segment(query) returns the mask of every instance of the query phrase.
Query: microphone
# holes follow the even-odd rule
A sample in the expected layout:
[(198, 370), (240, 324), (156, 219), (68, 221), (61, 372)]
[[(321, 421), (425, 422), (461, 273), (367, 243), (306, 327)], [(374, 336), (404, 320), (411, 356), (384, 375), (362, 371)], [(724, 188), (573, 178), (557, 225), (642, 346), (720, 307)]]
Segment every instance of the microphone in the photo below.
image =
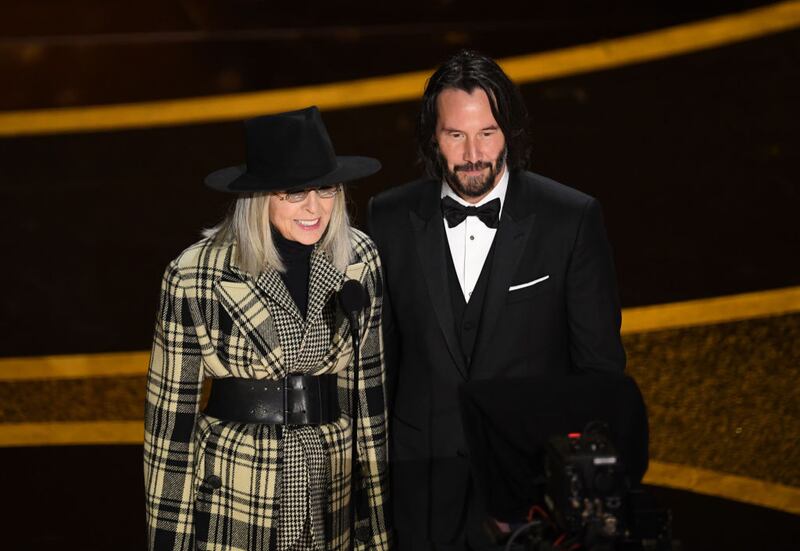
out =
[(358, 280), (350, 279), (343, 284), (341, 289), (338, 294), (338, 302), (350, 322), (352, 334), (357, 334), (358, 328), (357, 313), (364, 309), (366, 302), (366, 293), (361, 283)]
[(358, 280), (349, 279), (343, 283), (342, 287), (337, 296), (339, 305), (349, 320), (353, 345), (353, 392), (351, 400), (351, 472), (350, 535), (349, 550), (354, 551), (356, 536), (355, 531), (357, 502), (361, 501), (359, 490), (361, 483), (359, 463), (357, 454), (359, 395), (359, 364), (358, 313), (365, 308), (367, 300), (366, 291)]

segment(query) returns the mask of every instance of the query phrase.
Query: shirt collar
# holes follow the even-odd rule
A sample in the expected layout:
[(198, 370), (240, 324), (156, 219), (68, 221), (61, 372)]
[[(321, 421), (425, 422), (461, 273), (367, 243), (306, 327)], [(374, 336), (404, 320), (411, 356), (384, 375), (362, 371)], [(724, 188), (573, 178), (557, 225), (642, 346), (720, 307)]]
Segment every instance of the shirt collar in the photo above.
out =
[(501, 205), (500, 213), (501, 215), (507, 190), (509, 178), (509, 173), (508, 168), (504, 165), (502, 175), (500, 180), (494, 188), (485, 197), (475, 204), (470, 204), (455, 193), (446, 181), (442, 181), (441, 194), (441, 198), (446, 196), (450, 197), (459, 203), (465, 206), (481, 206), (499, 197)]

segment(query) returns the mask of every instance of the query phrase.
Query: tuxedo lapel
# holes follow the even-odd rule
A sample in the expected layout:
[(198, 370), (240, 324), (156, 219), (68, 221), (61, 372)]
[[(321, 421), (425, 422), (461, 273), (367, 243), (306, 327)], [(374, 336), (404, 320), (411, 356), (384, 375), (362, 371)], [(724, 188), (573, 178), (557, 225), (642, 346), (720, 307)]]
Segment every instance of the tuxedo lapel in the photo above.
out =
[(491, 337), (508, 295), (508, 290), (534, 227), (535, 215), (533, 211), (534, 199), (522, 185), (516, 173), (511, 173), (499, 228), (495, 236), (494, 253), (479, 330), (477, 337), (471, 374), (477, 374), (492, 362)]
[(439, 187), (432, 181), (430, 185), (431, 192), (425, 194), (417, 211), (411, 211), (409, 215), (424, 278), (427, 285), (431, 303), (438, 323), (449, 351), (461, 376), (467, 379), (467, 371), (455, 331), (455, 324), (447, 278), (447, 263), (450, 257), (450, 252), (446, 240), (442, 217), (439, 213)]

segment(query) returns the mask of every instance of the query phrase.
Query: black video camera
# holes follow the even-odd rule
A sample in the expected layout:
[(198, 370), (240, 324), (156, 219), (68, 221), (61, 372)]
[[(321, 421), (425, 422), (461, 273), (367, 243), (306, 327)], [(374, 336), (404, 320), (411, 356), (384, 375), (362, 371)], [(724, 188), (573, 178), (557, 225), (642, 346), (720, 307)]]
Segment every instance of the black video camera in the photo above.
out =
[(566, 533), (577, 533), (584, 529), (600, 538), (614, 538), (623, 533), (626, 521), (623, 506), (627, 488), (620, 458), (610, 440), (600, 431), (584, 433), (577, 433), (551, 438), (545, 446), (545, 503), (552, 512), (557, 522)]
[(675, 550), (671, 535), (671, 516), (669, 510), (658, 508), (651, 496), (640, 489), (631, 487), (620, 457), (602, 425), (590, 424), (585, 431), (551, 438), (545, 446), (545, 503), (562, 531), (578, 540), (585, 549), (596, 551), (643, 550), (662, 551)]
[[(677, 542), (670, 542), (671, 522), (669, 511), (658, 507), (640, 485), (648, 464), (648, 430), (646, 410), (640, 391), (632, 377), (609, 374), (577, 374), (564, 376), (541, 376), (513, 379), (469, 381), (460, 387), (462, 415), (476, 487), (488, 513), (487, 529), (497, 543), (506, 543), (508, 549), (531, 551), (569, 550), (579, 548), (585, 551), (615, 550), (677, 551)], [(569, 435), (579, 427), (585, 428), (582, 433)]]

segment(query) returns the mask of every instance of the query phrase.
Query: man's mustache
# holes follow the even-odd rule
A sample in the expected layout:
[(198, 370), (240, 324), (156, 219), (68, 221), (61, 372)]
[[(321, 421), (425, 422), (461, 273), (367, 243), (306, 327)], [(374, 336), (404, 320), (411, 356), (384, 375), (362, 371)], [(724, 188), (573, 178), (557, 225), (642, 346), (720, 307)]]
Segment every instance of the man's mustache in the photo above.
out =
[(453, 172), (466, 171), (471, 171), (480, 170), (493, 167), (493, 163), (484, 161), (480, 161), (473, 163), (468, 163), (454, 166)]

